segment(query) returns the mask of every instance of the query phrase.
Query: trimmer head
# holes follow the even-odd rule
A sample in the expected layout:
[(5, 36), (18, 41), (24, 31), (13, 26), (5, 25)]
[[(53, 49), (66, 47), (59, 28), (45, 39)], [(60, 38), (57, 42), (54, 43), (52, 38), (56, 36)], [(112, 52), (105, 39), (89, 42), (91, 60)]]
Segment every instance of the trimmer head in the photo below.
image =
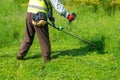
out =
[(87, 47), (88, 47), (90, 51), (96, 51), (101, 54), (106, 53), (104, 51), (105, 43), (104, 39), (106, 38), (102, 37), (98, 39), (97, 37), (94, 41), (94, 38), (91, 42), (95, 45), (92, 45), (88, 44)]

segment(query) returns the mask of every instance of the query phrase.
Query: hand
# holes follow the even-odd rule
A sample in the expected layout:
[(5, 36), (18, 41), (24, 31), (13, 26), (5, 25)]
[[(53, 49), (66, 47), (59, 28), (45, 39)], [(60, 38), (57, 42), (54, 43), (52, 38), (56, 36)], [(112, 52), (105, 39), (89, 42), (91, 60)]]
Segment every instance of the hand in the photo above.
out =
[(55, 18), (53, 17), (52, 17), (48, 19), (52, 22), (55, 22)]
[(75, 19), (76, 15), (75, 13), (71, 13), (73, 14), (69, 14), (67, 18), (68, 18), (69, 22), (73, 21)]

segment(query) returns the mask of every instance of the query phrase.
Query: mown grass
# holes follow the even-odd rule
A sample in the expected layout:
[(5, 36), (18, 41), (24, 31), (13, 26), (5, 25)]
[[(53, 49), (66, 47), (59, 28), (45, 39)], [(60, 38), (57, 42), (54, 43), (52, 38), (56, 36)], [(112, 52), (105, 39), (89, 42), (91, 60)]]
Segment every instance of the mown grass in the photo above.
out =
[(18, 48), (18, 46), (8, 46), (1, 49), (0, 50), (2, 53), (0, 57), (0, 61), (1, 61), (0, 65), (0, 70), (1, 80), (29, 80), (33, 79), (38, 80), (76, 80), (119, 80), (119, 68), (120, 70), (119, 63), (119, 59), (116, 59), (113, 54), (98, 54), (95, 52), (93, 52), (87, 51), (87, 48), (78, 48), (80, 47), (76, 45), (72, 45), (73, 46), (72, 49), (70, 44), (68, 48), (68, 46), (60, 45), (55, 45), (51, 47), (55, 47), (54, 48), (52, 56), (52, 61), (49, 63), (45, 64), (43, 63), (41, 55), (39, 53), (39, 46), (33, 45), (26, 58), (22, 61), (17, 61), (15, 57), (15, 54)]
[[(27, 57), (26, 55), (25, 60), (21, 61), (16, 60), (16, 53), (17, 53), (20, 46), (20, 41), (21, 43), (23, 36), (25, 27), (25, 15), (26, 7), (21, 7), (19, 3), (15, 3), (11, 0), (3, 0), (5, 1), (0, 1), (0, 6), (1, 4), (0, 10), (2, 11), (0, 15), (1, 28), (0, 31), (0, 80), (119, 80), (120, 78), (120, 61), (119, 57), (120, 49), (119, 51), (120, 45), (120, 37), (119, 33), (120, 29), (119, 24), (120, 26), (120, 16), (119, 11), (115, 13), (116, 14), (110, 16), (106, 14), (105, 13), (101, 8), (98, 12), (93, 12), (90, 8), (83, 6), (75, 5), (71, 6), (65, 6), (68, 10), (70, 12), (74, 11), (77, 15), (76, 20), (66, 28), (64, 29), (80, 37), (93, 43), (97, 46), (96, 48), (92, 48), (92, 46), (84, 43), (81, 41), (64, 33), (65, 32), (58, 31), (51, 27), (49, 27), (50, 29), (50, 37), (52, 49), (52, 61), (44, 65), (43, 58), (41, 55), (40, 49), (37, 37), (35, 35), (35, 40), (29, 51)], [(64, 27), (68, 20), (62, 17), (54, 10), (54, 14), (56, 19), (56, 24)], [(8, 4), (5, 3), (7, 2)]]

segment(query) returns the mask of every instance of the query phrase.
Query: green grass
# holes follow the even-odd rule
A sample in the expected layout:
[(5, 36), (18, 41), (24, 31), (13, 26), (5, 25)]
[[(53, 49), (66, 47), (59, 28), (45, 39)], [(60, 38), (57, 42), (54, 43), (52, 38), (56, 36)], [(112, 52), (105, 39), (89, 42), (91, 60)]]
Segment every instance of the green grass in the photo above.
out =
[(43, 58), (42, 58), (40, 53), (39, 52), (39, 45), (33, 45), (28, 53), (28, 54), (25, 59), (26, 60), (20, 61), (16, 60), (16, 59), (15, 55), (17, 51), (19, 46), (8, 46), (0, 49), (0, 52), (2, 52), (0, 58), (1, 63), (0, 64), (0, 75), (1, 80), (32, 80), (30, 79), (39, 80), (82, 80), (119, 80), (120, 77), (119, 72), (120, 67), (119, 64), (120, 64), (119, 59), (118, 59), (112, 54), (98, 54), (95, 52), (91, 52), (86, 49), (88, 48), (79, 48), (79, 46), (75, 45), (67, 45), (69, 46), (63, 45), (53, 45), (52, 48), (53, 48), (52, 55), (52, 60), (50, 63), (44, 64), (43, 62)]
[[(0, 10), (2, 11), (0, 15), (1, 28), (0, 31), (0, 80), (120, 80), (120, 53), (120, 34), (119, 36), (120, 29), (119, 24), (120, 26), (120, 13), (116, 11), (115, 15), (110, 16), (106, 15), (104, 11), (100, 9), (97, 13), (94, 12), (88, 8), (84, 6), (80, 6), (76, 5), (72, 6), (65, 6), (68, 10), (70, 12), (74, 11), (77, 15), (76, 20), (71, 24), (65, 30), (70, 32), (82, 38), (83, 39), (90, 41), (96, 45), (96, 48), (92, 48), (92, 46), (84, 43), (81, 41), (62, 32), (63, 31), (58, 31), (51, 27), (50, 28), (50, 37), (52, 49), (52, 59), (50, 63), (44, 64), (39, 45), (37, 37), (35, 35), (35, 40), (28, 53), (26, 57), (25, 56), (25, 60), (21, 61), (16, 60), (16, 54), (18, 51), (20, 46), (20, 42), (22, 41), (24, 35), (25, 23), (25, 16), (26, 8), (28, 7), (21, 7), (19, 3), (16, 3), (11, 0), (3, 0), (5, 1), (0, 1), (0, 6), (1, 4)], [(68, 20), (62, 17), (54, 10), (54, 14), (56, 18), (56, 24), (64, 27)], [(7, 3), (9, 4), (4, 4)]]

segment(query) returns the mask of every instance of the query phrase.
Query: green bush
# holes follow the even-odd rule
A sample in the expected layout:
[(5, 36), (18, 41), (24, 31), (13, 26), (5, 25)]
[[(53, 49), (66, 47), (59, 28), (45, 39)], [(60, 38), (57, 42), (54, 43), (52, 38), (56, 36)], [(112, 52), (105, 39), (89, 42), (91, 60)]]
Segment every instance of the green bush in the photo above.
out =
[(102, 9), (100, 8), (104, 9), (105, 12), (109, 15), (114, 14), (116, 10), (120, 10), (120, 1), (118, 0), (73, 0), (74, 3), (76, 4), (76, 3), (80, 5), (84, 5), (90, 7), (88, 8), (92, 8), (95, 12), (100, 9)]

